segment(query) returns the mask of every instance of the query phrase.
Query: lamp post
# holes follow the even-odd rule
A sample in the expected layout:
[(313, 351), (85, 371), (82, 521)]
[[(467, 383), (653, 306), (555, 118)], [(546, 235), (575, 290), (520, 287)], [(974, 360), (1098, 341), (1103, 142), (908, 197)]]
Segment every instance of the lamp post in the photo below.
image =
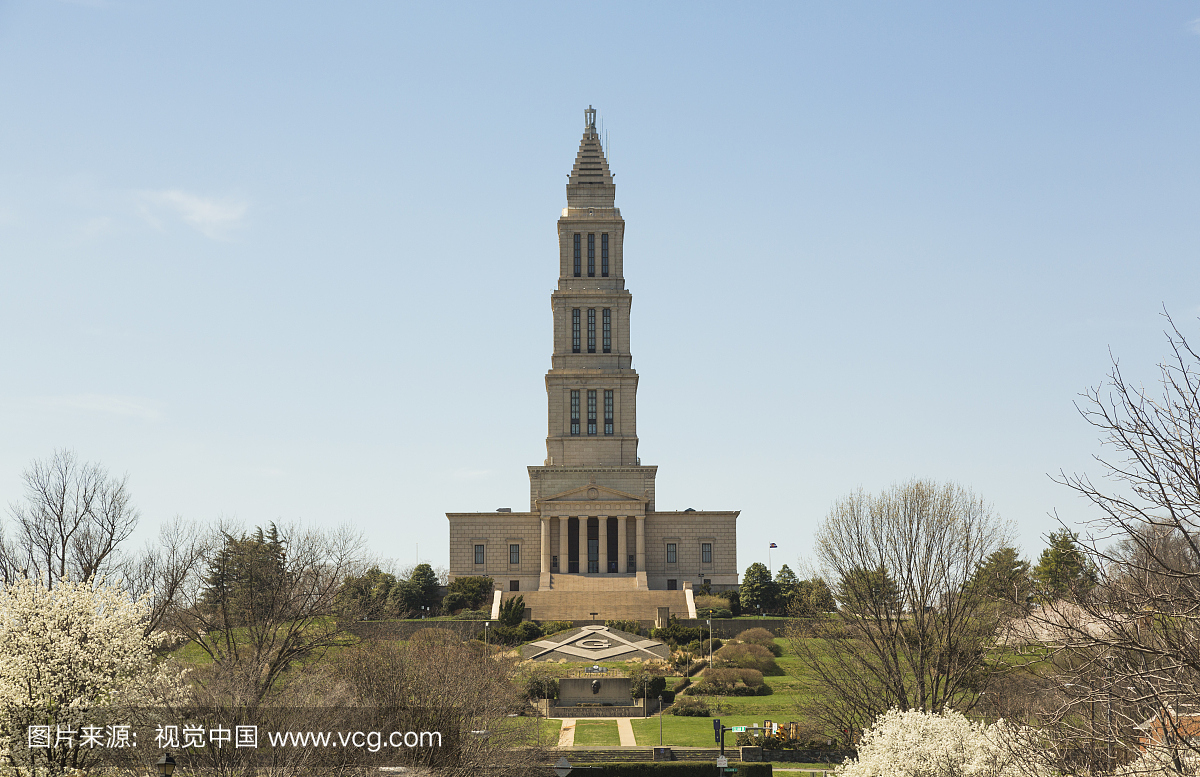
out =
[(165, 750), (163, 755), (156, 763), (158, 774), (164, 777), (171, 777), (176, 764), (172, 756)]
[(489, 638), (490, 620), (485, 623), (485, 647), (489, 646)]
[(643, 704), (644, 714), (644, 720), (648, 715), (648, 674), (644, 674)]
[(712, 664), (712, 624), (711, 617), (707, 620), (707, 624), (709, 632), (708, 646), (709, 650), (708, 651), (709, 654), (708, 661), (710, 668)]
[(658, 697), (658, 709), (657, 711), (660, 722), (660, 748), (663, 744), (662, 719), (662, 697), (660, 694)]

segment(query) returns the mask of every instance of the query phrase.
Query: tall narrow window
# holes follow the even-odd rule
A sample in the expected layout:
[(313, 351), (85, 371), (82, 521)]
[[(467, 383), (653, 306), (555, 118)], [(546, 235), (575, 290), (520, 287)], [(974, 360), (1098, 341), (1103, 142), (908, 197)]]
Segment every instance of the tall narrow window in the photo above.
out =
[(475, 564), (485, 564), (485, 545), (481, 544), (476, 544), (474, 547), (474, 552)]
[(605, 435), (612, 435), (614, 432), (614, 392), (611, 390), (605, 390), (604, 395), (604, 413)]
[(597, 392), (589, 389), (587, 398), (588, 406), (587, 435), (595, 435), (597, 432)]
[(712, 564), (712, 543), (702, 543), (701, 552), (703, 564)]
[(519, 544), (509, 544), (510, 559), (509, 562), (512, 565), (516, 565), (520, 563), (520, 548)]
[(666, 543), (666, 563), (671, 564), (676, 563), (676, 543)]
[(572, 314), (572, 353), (581, 353), (581, 313), (580, 309), (573, 309)]
[(572, 390), (570, 393), (570, 435), (580, 435), (580, 390)]
[(611, 353), (611, 309), (606, 308), (602, 310), (602, 345), (603, 353)]
[(595, 277), (595, 237), (594, 233), (589, 233), (587, 238), (588, 266), (588, 277)]
[(581, 235), (578, 233), (574, 233), (574, 264), (573, 271), (574, 277), (581, 277)]
[(609, 234), (604, 232), (601, 236), (601, 273), (602, 277), (609, 277)]
[(588, 334), (587, 353), (596, 353), (596, 322), (595, 309), (588, 309), (587, 313), (588, 325)]

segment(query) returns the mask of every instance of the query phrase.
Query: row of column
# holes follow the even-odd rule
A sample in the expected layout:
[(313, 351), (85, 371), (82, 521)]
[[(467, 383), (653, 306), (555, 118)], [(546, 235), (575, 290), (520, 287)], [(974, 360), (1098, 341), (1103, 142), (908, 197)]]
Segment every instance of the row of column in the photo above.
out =
[[(549, 574), (551, 570), (550, 517), (542, 516), (541, 521), (541, 574)], [(559, 573), (566, 573), (568, 567), (569, 549), (568, 516), (558, 516), (559, 526)], [(608, 524), (607, 516), (597, 516), (599, 525), (599, 568), (602, 573), (607, 572), (609, 559), (607, 538)], [(636, 520), (636, 570), (645, 571), (645, 539), (644, 516), (633, 516)], [(626, 519), (632, 516), (617, 516), (618, 573), (625, 564), (623, 556), (627, 554), (628, 543)], [(578, 546), (577, 551), (581, 570), (586, 569), (587, 559), (587, 520), (589, 516), (578, 516), (580, 527), (577, 540)]]

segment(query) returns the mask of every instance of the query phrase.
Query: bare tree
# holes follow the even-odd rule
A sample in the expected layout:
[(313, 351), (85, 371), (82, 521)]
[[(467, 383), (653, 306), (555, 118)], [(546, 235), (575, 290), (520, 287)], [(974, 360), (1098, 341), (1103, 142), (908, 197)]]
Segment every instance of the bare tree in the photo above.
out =
[(256, 535), (239, 535), (227, 525), (213, 532), (203, 544), (205, 574), (192, 573), (180, 584), (166, 618), (211, 658), (227, 678), (237, 676), (238, 682), (229, 681), (229, 687), (243, 688), (248, 697), (236, 703), (252, 706), (262, 702), (274, 685), (292, 665), (322, 654), (327, 648), (345, 641), (346, 634), (336, 618), (337, 593), (347, 575), (361, 574), (364, 541), (360, 534), (347, 528), (328, 531), (291, 526)]
[(151, 608), (144, 627), (144, 634), (179, 626), (172, 623), (172, 615), (181, 598), (187, 593), (189, 581), (198, 574), (210, 551), (212, 540), (199, 524), (177, 517), (160, 528), (158, 542), (148, 542), (141, 555), (127, 561), (123, 567), (122, 583), (135, 599), (150, 594)]
[(131, 504), (127, 476), (118, 479), (110, 476), (105, 468), (95, 463), (79, 462), (72, 451), (57, 450), (49, 460), (35, 460), (23, 474), (25, 499), (9, 506), (14, 523), (11, 534), (0, 539), (0, 575), (7, 582), (23, 576), (44, 576), (51, 587), (61, 579), (87, 580), (115, 569), (119, 561), (119, 546), (134, 530), (140, 516)]
[(1160, 753), (1163, 772), (1187, 773), (1200, 753), (1200, 707), (1200, 491), (1200, 356), (1167, 315), (1170, 358), (1160, 364), (1157, 393), (1127, 381), (1115, 357), (1107, 382), (1086, 392), (1078, 406), (1084, 419), (1099, 431), (1106, 454), (1094, 456), (1105, 476), (1099, 483), (1087, 476), (1061, 474), (1059, 481), (1089, 501), (1096, 508), (1083, 549), (1098, 571), (1099, 584), (1089, 596), (1077, 596), (1039, 613), (1044, 633), (1054, 633), (1056, 679), (1064, 692), (1057, 706), (1044, 710), (1045, 721), (1061, 749), (1095, 753), (1099, 742), (1100, 769), (1139, 754), (1147, 742)]
[(862, 729), (890, 707), (938, 712), (949, 706), (968, 711), (988, 684), (991, 674), (985, 652), (1009, 611), (969, 591), (969, 583), (978, 564), (1007, 541), (1010, 530), (979, 497), (956, 485), (913, 480), (873, 496), (859, 490), (835, 504), (817, 533), (815, 553), (824, 578), (838, 599), (837, 616), (798, 622), (788, 635), (813, 681), (812, 696), (821, 701), (808, 713), (826, 724), (831, 733)]

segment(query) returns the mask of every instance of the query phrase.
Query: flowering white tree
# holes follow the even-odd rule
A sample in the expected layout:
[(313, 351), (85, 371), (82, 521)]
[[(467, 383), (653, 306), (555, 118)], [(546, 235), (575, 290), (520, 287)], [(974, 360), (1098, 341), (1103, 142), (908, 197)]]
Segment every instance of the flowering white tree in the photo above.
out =
[(972, 722), (960, 713), (950, 710), (937, 714), (914, 711), (902, 712), (894, 708), (878, 717), (859, 745), (857, 759), (848, 761), (837, 770), (838, 777), (1017, 777), (1027, 772), (1027, 765), (1013, 755), (1007, 730), (1003, 722), (987, 726), (980, 722)]
[[(143, 623), (148, 613), (148, 597), (133, 602), (124, 591), (100, 581), (82, 582), (63, 580), (50, 589), (43, 580), (21, 579), (0, 590), (0, 758), (9, 767), (33, 773), (61, 773), (68, 769), (83, 769), (94, 763), (99, 753), (96, 748), (82, 746), (80, 727), (93, 715), (122, 701), (135, 688), (141, 693), (154, 665), (151, 640), (143, 636)], [(43, 732), (48, 747), (40, 746)]]

